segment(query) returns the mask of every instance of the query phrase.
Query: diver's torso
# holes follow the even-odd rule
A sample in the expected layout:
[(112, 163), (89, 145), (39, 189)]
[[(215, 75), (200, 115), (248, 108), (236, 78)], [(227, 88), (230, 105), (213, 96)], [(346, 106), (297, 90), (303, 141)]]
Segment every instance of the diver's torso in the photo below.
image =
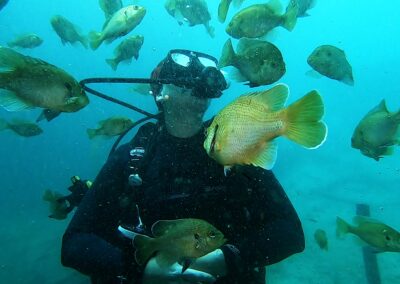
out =
[(138, 202), (141, 220), (148, 231), (153, 223), (159, 220), (185, 218), (198, 218), (206, 220), (218, 228), (228, 237), (234, 238), (234, 232), (241, 229), (250, 222), (247, 207), (254, 203), (255, 198), (248, 186), (249, 180), (241, 174), (233, 173), (225, 177), (223, 167), (207, 156), (203, 146), (204, 137), (203, 132), (189, 139), (178, 139), (162, 132), (157, 139), (155, 150), (147, 168), (142, 175), (143, 183), (141, 187)]

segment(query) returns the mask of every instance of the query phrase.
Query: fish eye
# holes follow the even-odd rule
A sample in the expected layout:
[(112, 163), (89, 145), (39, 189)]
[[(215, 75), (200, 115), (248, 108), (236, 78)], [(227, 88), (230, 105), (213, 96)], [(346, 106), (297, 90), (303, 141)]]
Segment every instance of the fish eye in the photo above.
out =
[(133, 9), (138, 10), (139, 8), (139, 6), (135, 5), (134, 5)]
[(385, 238), (388, 242), (389, 241), (391, 240), (390, 236), (386, 235)]
[(211, 238), (215, 238), (216, 236), (215, 232), (213, 231), (211, 231), (208, 236)]
[(195, 233), (194, 236), (195, 239), (198, 240), (200, 239), (200, 235), (197, 233)]

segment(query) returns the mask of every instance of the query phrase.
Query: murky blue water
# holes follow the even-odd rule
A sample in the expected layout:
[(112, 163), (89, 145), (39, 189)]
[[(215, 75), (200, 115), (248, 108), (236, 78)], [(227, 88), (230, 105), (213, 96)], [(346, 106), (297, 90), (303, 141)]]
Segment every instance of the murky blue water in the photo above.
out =
[[(289, 104), (312, 89), (320, 90), (327, 110), (324, 119), (329, 128), (328, 137), (323, 147), (310, 151), (284, 139), (279, 139), (278, 159), (274, 170), (295, 206), (302, 220), (307, 240), (305, 251), (269, 268), (268, 283), (366, 283), (361, 247), (350, 236), (341, 241), (335, 238), (335, 221), (337, 215), (349, 220), (355, 215), (356, 204), (363, 203), (370, 206), (372, 216), (400, 230), (400, 220), (398, 212), (400, 172), (399, 151), (377, 162), (364, 156), (358, 151), (350, 147), (350, 139), (356, 125), (366, 112), (385, 98), (389, 109), (393, 111), (400, 109), (400, 87), (398, 80), (400, 61), (400, 26), (398, 22), (399, 1), (320, 0), (308, 17), (299, 19), (295, 28), (291, 33), (279, 27), (270, 39), (282, 51), (287, 67), (287, 73), (279, 80), (290, 86)], [(55, 221), (47, 218), (48, 208), (41, 199), (43, 191), (48, 188), (66, 193), (70, 177), (77, 174), (85, 178), (93, 179), (104, 162), (113, 141), (101, 139), (90, 142), (86, 134), (86, 128), (95, 126), (98, 121), (113, 115), (126, 115), (138, 120), (141, 116), (115, 104), (90, 96), (91, 104), (77, 113), (61, 115), (50, 123), (42, 122), (43, 134), (29, 139), (17, 136), (10, 132), (0, 132), (0, 244), (0, 280), (5, 283), (87, 283), (86, 278), (71, 270), (62, 267), (59, 260), (60, 240), (67, 221)], [(84, 35), (93, 30), (100, 30), (103, 24), (104, 16), (96, 0), (75, 1), (11, 0), (0, 12), (0, 45), (4, 45), (18, 35), (29, 32), (38, 33), (45, 42), (34, 50), (18, 50), (24, 54), (42, 59), (62, 68), (79, 80), (90, 77), (148, 77), (155, 65), (173, 48), (183, 48), (197, 50), (219, 57), (224, 43), (228, 36), (224, 30), (227, 23), (222, 24), (217, 21), (217, 1), (207, 1), (212, 15), (211, 25), (215, 27), (216, 38), (211, 38), (202, 26), (191, 27), (181, 26), (164, 10), (163, 1), (136, 1), (148, 9), (143, 22), (129, 34), (142, 34), (146, 38), (138, 60), (129, 65), (121, 64), (115, 73), (104, 61), (113, 56), (113, 50), (120, 40), (93, 51), (79, 46), (63, 46), (48, 21), (54, 14), (61, 14), (80, 27)], [(353, 68), (355, 83), (354, 88), (327, 78), (315, 78), (304, 75), (310, 68), (305, 60), (315, 47), (322, 44), (332, 44), (344, 50)], [(395, 253), (377, 254), (382, 283), (400, 283), (400, 256)], [(103, 90), (116, 97), (152, 112), (157, 111), (152, 98), (136, 94), (124, 87), (113, 88), (106, 86)], [(247, 86), (233, 82), (222, 98), (214, 101), (207, 116), (208, 118), (234, 98), (250, 90)], [(0, 118), (20, 118), (35, 120), (40, 113), (39, 109), (15, 113), (0, 109)], [(329, 252), (321, 251), (313, 239), (314, 230), (321, 228), (327, 232), (329, 240)], [(264, 2), (247, 0), (242, 6)], [(231, 8), (227, 20), (238, 10)]]

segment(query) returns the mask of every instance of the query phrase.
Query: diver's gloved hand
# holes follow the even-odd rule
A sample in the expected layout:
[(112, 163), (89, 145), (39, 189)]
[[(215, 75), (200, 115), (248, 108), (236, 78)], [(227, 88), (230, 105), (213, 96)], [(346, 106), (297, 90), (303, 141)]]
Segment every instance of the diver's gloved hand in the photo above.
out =
[(202, 283), (215, 283), (216, 278), (209, 274), (208, 273), (191, 268), (186, 269), (182, 274), (182, 267), (179, 263), (175, 263), (170, 266), (164, 267), (160, 266), (154, 257), (150, 259), (145, 268), (142, 281), (142, 284), (158, 284), (162, 283), (169, 284), (184, 284), (195, 283), (193, 284)]
[(217, 278), (221, 277), (226, 276), (227, 272), (226, 262), (225, 261), (225, 257), (221, 249), (217, 249), (213, 251), (202, 257), (196, 259), (190, 264), (190, 268), (208, 273), (212, 275)]

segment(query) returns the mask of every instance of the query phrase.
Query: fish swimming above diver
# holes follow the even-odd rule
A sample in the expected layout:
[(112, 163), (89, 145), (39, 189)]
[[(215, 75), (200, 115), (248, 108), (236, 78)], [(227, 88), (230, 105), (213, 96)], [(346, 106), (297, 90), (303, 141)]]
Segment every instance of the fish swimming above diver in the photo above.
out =
[(382, 100), (379, 104), (367, 113), (357, 125), (353, 133), (351, 140), (351, 146), (356, 149), (360, 150), (362, 154), (375, 160), (379, 161), (383, 156), (392, 155), (396, 145), (400, 145), (400, 110), (396, 112), (389, 112), (386, 106), (385, 100)]
[(308, 57), (307, 62), (313, 69), (322, 75), (327, 77), (344, 83), (348, 85), (353, 86), (354, 84), (354, 80), (351, 66), (346, 57), (344, 51), (334, 46), (330, 45), (321, 45), (314, 50)]
[(93, 50), (96, 50), (104, 41), (109, 44), (118, 38), (123, 36), (127, 34), (132, 31), (135, 27), (139, 25), (143, 19), (146, 13), (146, 9), (143, 7), (135, 5), (131, 5), (124, 7), (117, 11), (113, 15), (105, 24), (101, 32), (89, 32), (90, 45)]
[(225, 170), (235, 165), (247, 165), (251, 164), (266, 169), (271, 169), (276, 161), (277, 153), (277, 143), (275, 138), (283, 136), (307, 148), (317, 148), (325, 141), (327, 134), (327, 127), (321, 120), (324, 113), (324, 105), (321, 97), (317, 91), (312, 91), (286, 108), (283, 108), (289, 93), (289, 88), (283, 84), (279, 84), (268, 90), (252, 93), (241, 96), (229, 104), (216, 115), (207, 130), (204, 147), (208, 155), (224, 166)]
[(39, 107), (44, 109), (38, 120), (45, 118), (49, 121), (56, 117), (62, 112), (75, 112), (86, 106), (90, 102), (81, 85), (69, 74), (60, 68), (39, 59), (23, 55), (9, 48), (0, 47), (0, 106), (9, 111), (19, 111)]
[(38, 35), (33, 33), (29, 33), (29, 34), (20, 35), (11, 41), (7, 43), (8, 46), (12, 48), (16, 47), (27, 48), (34, 48), (39, 46), (43, 43), (43, 39), (41, 39)]
[(73, 45), (78, 42), (79, 42), (86, 48), (88, 48), (88, 41), (86, 37), (82, 35), (81, 34), (78, 27), (74, 25), (74, 24), (64, 17), (60, 15), (56, 15), (52, 17), (50, 21), (52, 26), (54, 30), (60, 38), (63, 45), (69, 43)]
[(277, 82), (286, 72), (285, 62), (279, 49), (273, 44), (269, 42), (253, 39), (241, 38), (238, 43), (236, 54), (232, 45), (231, 39), (227, 40), (223, 48), (221, 57), (219, 61), (218, 67), (221, 68), (228, 66), (235, 66), (240, 74), (231, 73), (232, 78), (238, 81), (249, 81), (247, 83), (250, 87), (254, 87), (262, 85), (267, 85)]
[(368, 217), (360, 216), (355, 216), (353, 220), (356, 226), (354, 226), (349, 224), (341, 218), (337, 216), (337, 236), (341, 237), (348, 233), (350, 233), (358, 237), (373, 248), (374, 248), (376, 252), (400, 252), (400, 233), (394, 229), (380, 221)]
[(208, 9), (207, 1), (203, 0), (167, 0), (165, 4), (165, 8), (169, 14), (177, 20), (180, 25), (187, 23), (190, 27), (198, 25), (203, 25), (206, 29), (208, 34), (212, 37), (214, 37), (214, 27), (210, 26), (211, 15)]
[(136, 235), (133, 242), (136, 249), (135, 258), (139, 265), (145, 264), (155, 252), (157, 252), (156, 259), (161, 266), (166, 266), (176, 262), (186, 261), (203, 256), (213, 251), (223, 245), (226, 241), (222, 232), (206, 221), (199, 219), (189, 219), (163, 220), (157, 221), (151, 228), (153, 238), (143, 235)]
[(239, 39), (243, 37), (252, 38), (260, 38), (266, 35), (273, 29), (279, 26), (281, 26), (289, 31), (293, 30), (296, 24), (297, 20), (298, 7), (296, 2), (290, 1), (285, 13), (281, 15), (280, 11), (282, 8), (279, 0), (272, 0), (265, 4), (255, 4), (247, 7), (235, 14), (226, 28), (226, 32), (235, 39)]
[(129, 118), (121, 117), (113, 117), (106, 119), (99, 122), (99, 127), (95, 129), (87, 129), (87, 133), (89, 138), (92, 139), (98, 136), (113, 137), (121, 134), (132, 127), (133, 123)]
[(110, 59), (106, 59), (107, 64), (109, 64), (114, 71), (116, 70), (120, 62), (129, 62), (133, 59), (131, 58), (133, 57), (137, 60), (139, 56), (139, 52), (144, 42), (144, 37), (141, 35), (135, 35), (137, 36), (132, 36), (128, 37), (121, 42), (114, 50), (114, 53), (115, 57)]
[(298, 7), (298, 12), (297, 17), (305, 17), (309, 16), (308, 11), (309, 10), (315, 7), (317, 0), (290, 0), (291, 1), (295, 1)]

